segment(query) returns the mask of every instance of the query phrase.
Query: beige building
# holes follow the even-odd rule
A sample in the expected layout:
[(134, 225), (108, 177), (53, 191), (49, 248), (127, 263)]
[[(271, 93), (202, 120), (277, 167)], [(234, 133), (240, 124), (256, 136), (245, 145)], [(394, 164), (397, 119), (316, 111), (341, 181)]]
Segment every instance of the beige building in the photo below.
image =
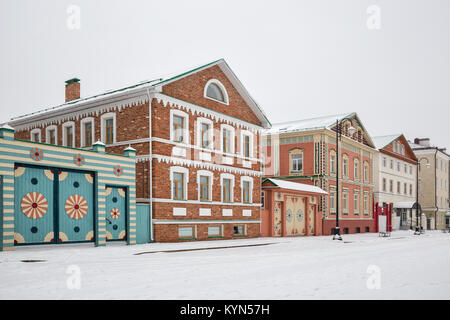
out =
[(446, 149), (431, 145), (429, 137), (421, 139), (415, 138), (414, 143), (410, 142), (410, 146), (414, 151), (419, 163), (419, 186), (418, 190), (419, 200), (423, 213), (421, 218), (422, 227), (429, 230), (436, 229), (440, 230), (449, 227), (450, 210), (449, 207), (449, 191), (450, 155), (446, 153)]
[(381, 208), (391, 203), (393, 207), (392, 214), (392, 226), (393, 230), (408, 229), (415, 226), (419, 221), (413, 206), (416, 201), (416, 189), (417, 159), (414, 153), (403, 134), (397, 134), (393, 135), (372, 137), (378, 151), (374, 163), (375, 182), (374, 195), (374, 200)]

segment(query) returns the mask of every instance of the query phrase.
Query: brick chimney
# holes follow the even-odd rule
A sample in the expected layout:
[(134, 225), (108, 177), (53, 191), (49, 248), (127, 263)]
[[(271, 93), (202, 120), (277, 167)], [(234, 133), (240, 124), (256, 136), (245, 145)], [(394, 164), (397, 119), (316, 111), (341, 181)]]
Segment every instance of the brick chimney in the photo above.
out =
[(65, 102), (68, 102), (80, 98), (80, 79), (76, 78), (75, 78), (68, 80), (64, 83), (66, 83), (65, 90)]
[(430, 147), (430, 138), (415, 138), (414, 141), (414, 143), (419, 145), (422, 146), (426, 147)]

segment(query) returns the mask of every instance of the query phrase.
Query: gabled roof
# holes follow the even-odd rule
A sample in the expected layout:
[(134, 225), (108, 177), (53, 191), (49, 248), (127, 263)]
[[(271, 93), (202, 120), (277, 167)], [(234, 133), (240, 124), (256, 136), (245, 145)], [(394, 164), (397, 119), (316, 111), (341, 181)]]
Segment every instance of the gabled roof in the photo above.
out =
[(270, 178), (263, 179), (263, 183), (267, 181), (271, 182), (274, 186), (280, 188), (289, 190), (300, 191), (318, 194), (324, 195), (329, 194), (321, 188), (314, 186), (300, 183), (282, 180)]
[(24, 122), (28, 122), (62, 113), (67, 113), (75, 108), (79, 109), (86, 105), (92, 106), (93, 104), (97, 105), (101, 105), (103, 101), (117, 100), (126, 95), (135, 94), (138, 92), (144, 93), (148, 90), (155, 90), (160, 87), (210, 67), (217, 65), (225, 74), (239, 93), (255, 114), (262, 124), (263, 128), (270, 128), (271, 124), (264, 112), (258, 104), (252, 97), (223, 58), (200, 66), (181, 72), (150, 80), (143, 81), (120, 89), (112, 90), (85, 98), (81, 98), (56, 106), (48, 108), (22, 116), (12, 118), (10, 124), (15, 125)]
[(266, 131), (265, 134), (277, 134), (293, 132), (297, 132), (313, 130), (331, 128), (336, 122), (336, 120), (341, 120), (345, 118), (349, 117), (354, 113), (348, 113), (344, 114), (341, 114), (324, 116), (315, 118), (298, 120), (273, 124), (271, 129)]
[(372, 139), (377, 149), (382, 149), (397, 139), (403, 135), (404, 134), (396, 134), (392, 135), (380, 136), (372, 137)]
[(280, 123), (273, 124), (271, 129), (265, 131), (264, 135), (284, 134), (285, 133), (300, 132), (325, 129), (331, 130), (336, 125), (336, 121), (340, 121), (344, 119), (350, 119), (354, 118), (358, 123), (363, 130), (367, 142), (369, 146), (375, 148), (375, 146), (372, 139), (363, 125), (362, 122), (356, 112), (340, 114), (319, 117), (315, 118), (292, 121)]

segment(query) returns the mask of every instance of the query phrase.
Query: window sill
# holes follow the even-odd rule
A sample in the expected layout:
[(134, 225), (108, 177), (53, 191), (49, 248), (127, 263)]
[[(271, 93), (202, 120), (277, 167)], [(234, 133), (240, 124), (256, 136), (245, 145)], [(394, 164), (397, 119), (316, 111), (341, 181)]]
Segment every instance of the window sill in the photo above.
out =
[(247, 237), (247, 235), (234, 235), (233, 233), (233, 237), (238, 237), (242, 238), (243, 237)]
[(218, 239), (225, 238), (223, 236), (208, 236), (208, 239)]
[(180, 237), (177, 239), (182, 240), (195, 240), (197, 239), (193, 237), (189, 238), (180, 238)]

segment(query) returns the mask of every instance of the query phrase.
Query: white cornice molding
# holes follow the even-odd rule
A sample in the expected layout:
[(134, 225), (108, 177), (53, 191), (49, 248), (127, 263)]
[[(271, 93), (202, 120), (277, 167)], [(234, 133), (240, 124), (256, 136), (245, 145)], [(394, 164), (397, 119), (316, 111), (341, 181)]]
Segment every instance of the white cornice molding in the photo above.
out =
[(214, 201), (210, 201), (188, 200), (177, 200), (162, 198), (153, 198), (152, 201), (156, 203), (171, 203), (182, 204), (193, 205), (191, 204), (200, 205), (211, 205), (217, 206), (215, 205), (226, 206), (231, 206), (250, 207), (259, 207), (262, 205), (259, 203), (251, 203), (247, 204), (234, 202), (231, 203)]
[(154, 93), (150, 96), (157, 100), (159, 104), (161, 101), (166, 108), (168, 106), (177, 108), (181, 110), (185, 110), (193, 115), (197, 115), (201, 116), (208, 117), (216, 122), (222, 122), (227, 124), (231, 124), (239, 128), (243, 128), (259, 134), (262, 133), (263, 127), (230, 116), (214, 111), (210, 109), (193, 104), (170, 96), (160, 93)]
[[(212, 170), (243, 175), (258, 177), (262, 176), (262, 172), (258, 171), (251, 170), (228, 166), (209, 163), (200, 161), (184, 159), (161, 155), (154, 154), (150, 157), (157, 160), (160, 162), (171, 164), (191, 167), (209, 170)], [(136, 162), (142, 162), (151, 160), (149, 155), (141, 155), (136, 157)]]

